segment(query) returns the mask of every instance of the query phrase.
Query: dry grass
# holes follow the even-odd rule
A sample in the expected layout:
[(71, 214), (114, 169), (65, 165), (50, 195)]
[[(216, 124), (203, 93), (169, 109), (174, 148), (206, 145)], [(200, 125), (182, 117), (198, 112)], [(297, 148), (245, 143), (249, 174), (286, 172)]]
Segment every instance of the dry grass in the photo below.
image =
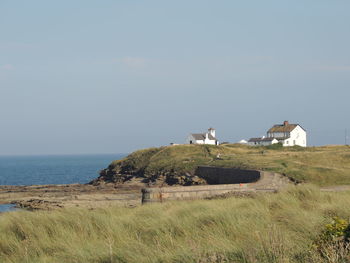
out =
[[(251, 197), (193, 201), (189, 202), (173, 202), (147, 205), (131, 209), (123, 208), (113, 208), (92, 210), (70, 209), (48, 212), (31, 212), (23, 211), (6, 213), (0, 216), (0, 262), (140, 262), (244, 262), (248, 263), (295, 262), (347, 262), (345, 261), (330, 261), (320, 257), (310, 250), (313, 241), (321, 231), (323, 226), (335, 215), (348, 219), (350, 215), (349, 204), (350, 192), (336, 193), (325, 193), (312, 186), (297, 186), (277, 194), (267, 194)], [(337, 258), (331, 254), (332, 258)]]

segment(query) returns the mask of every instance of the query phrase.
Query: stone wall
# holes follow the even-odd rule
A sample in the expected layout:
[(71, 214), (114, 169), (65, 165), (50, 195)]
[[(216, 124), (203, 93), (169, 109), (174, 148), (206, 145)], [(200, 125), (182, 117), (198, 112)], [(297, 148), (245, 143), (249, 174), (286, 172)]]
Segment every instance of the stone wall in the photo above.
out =
[[(254, 171), (255, 173), (247, 172), (253, 177), (249, 177), (254, 181), (248, 183), (219, 184), (213, 185), (185, 186), (150, 188), (142, 189), (142, 203), (157, 202), (161, 202), (175, 200), (185, 200), (198, 199), (216, 196), (232, 192), (275, 192), (292, 183), (288, 178), (280, 174), (270, 172)], [(220, 180), (220, 179), (214, 176), (210, 179), (217, 182), (228, 182), (228, 178)], [(242, 178), (244, 172), (242, 172), (237, 178)], [(211, 170), (208, 174), (205, 172), (204, 174), (209, 175), (215, 170)], [(228, 176), (227, 169), (222, 173)], [(259, 179), (255, 181), (257, 174), (259, 174)], [(234, 172), (233, 177), (237, 176)], [(236, 178), (232, 180), (235, 182)]]
[(155, 202), (160, 202), (174, 200), (184, 200), (199, 199), (227, 193), (234, 191), (252, 191), (252, 189), (249, 189), (247, 185), (240, 184), (236, 185), (211, 185), (189, 186), (166, 187), (154, 188), (147, 188), (142, 190), (142, 203)]

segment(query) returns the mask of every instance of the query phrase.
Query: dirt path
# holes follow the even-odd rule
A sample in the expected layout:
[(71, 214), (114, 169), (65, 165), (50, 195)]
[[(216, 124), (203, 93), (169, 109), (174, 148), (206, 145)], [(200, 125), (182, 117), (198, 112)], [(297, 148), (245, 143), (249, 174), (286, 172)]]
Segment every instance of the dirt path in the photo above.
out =
[(350, 191), (350, 185), (340, 185), (336, 186), (324, 187), (320, 189), (321, 191), (334, 192)]

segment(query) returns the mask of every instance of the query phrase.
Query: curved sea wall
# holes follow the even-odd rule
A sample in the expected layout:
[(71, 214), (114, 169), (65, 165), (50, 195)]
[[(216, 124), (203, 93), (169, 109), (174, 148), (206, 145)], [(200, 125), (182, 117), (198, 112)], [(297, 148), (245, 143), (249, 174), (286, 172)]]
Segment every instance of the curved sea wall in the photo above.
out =
[(247, 170), (231, 168), (227, 168), (207, 166), (200, 166), (195, 170), (195, 175), (205, 180), (209, 185), (226, 184), (232, 184), (253, 183), (259, 181), (261, 178), (261, 172), (256, 170)]
[[(287, 177), (277, 173), (258, 171), (246, 170), (247, 174), (252, 176), (244, 179), (245, 170), (239, 170), (234, 169), (228, 170), (230, 168), (220, 168), (210, 169), (213, 167), (206, 167), (207, 169), (202, 174), (203, 176), (207, 176), (211, 182), (217, 182), (217, 184), (208, 185), (188, 186), (146, 188), (142, 189), (142, 203), (161, 202), (175, 200), (186, 200), (207, 198), (233, 192), (275, 192), (292, 183)], [(223, 184), (223, 182), (238, 182), (240, 183)], [(229, 171), (231, 171), (232, 181), (230, 181)], [(222, 174), (226, 175), (222, 179), (218, 176)], [(214, 171), (219, 172), (215, 175)], [(239, 178), (241, 178), (241, 182), (239, 182)]]

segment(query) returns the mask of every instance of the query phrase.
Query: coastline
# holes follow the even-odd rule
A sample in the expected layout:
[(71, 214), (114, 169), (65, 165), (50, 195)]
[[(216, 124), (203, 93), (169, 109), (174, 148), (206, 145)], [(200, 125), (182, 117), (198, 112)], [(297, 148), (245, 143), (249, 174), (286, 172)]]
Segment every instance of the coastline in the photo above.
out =
[(93, 209), (100, 207), (118, 206), (133, 207), (141, 204), (141, 189), (143, 185), (136, 184), (130, 185), (118, 185), (106, 184), (97, 186), (85, 184), (61, 184), (59, 185), (42, 185), (20, 186), (16, 186), (0, 185), (0, 204), (13, 204), (18, 208), (23, 208), (31, 210), (49, 210), (61, 208), (76, 207), (83, 207)]
[(0, 204), (0, 214), (12, 211), (15, 211), (17, 209), (15, 204), (7, 203), (9, 204)]

